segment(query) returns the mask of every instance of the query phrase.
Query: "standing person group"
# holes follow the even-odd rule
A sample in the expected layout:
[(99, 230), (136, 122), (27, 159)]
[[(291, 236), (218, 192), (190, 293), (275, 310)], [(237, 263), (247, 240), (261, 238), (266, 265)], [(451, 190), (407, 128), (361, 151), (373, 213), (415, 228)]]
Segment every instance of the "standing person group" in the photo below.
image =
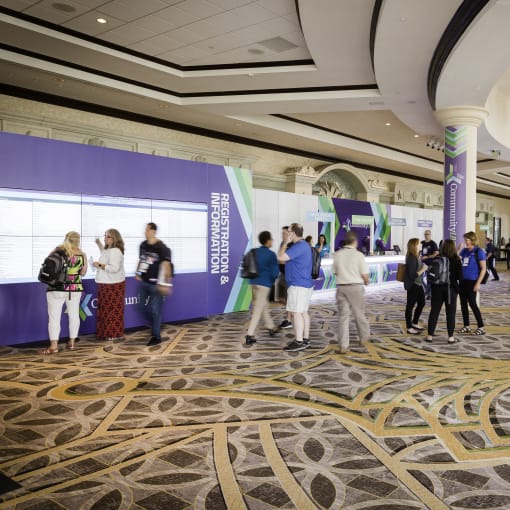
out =
[[(100, 251), (99, 260), (90, 262), (96, 269), (96, 282), (98, 286), (97, 324), (96, 337), (101, 340), (122, 338), (124, 333), (125, 272), (124, 265), (124, 242), (119, 231), (115, 229), (108, 229), (104, 236), (104, 244), (97, 238), (96, 243)], [(62, 307), (65, 302), (69, 321), (69, 334), (68, 349), (74, 349), (80, 325), (79, 311), (81, 295), (83, 291), (82, 277), (87, 271), (87, 255), (80, 249), (80, 235), (77, 231), (67, 232), (63, 243), (51, 253), (59, 253), (66, 261), (66, 273), (64, 283), (47, 287), (48, 323), (50, 346), (40, 352), (44, 355), (59, 353), (58, 347)], [(140, 244), (139, 261), (135, 277), (140, 283), (140, 295), (139, 308), (151, 326), (151, 337), (147, 345), (158, 345), (161, 341), (162, 306), (166, 296), (170, 295), (173, 285), (171, 281), (173, 274), (170, 249), (156, 237), (157, 225), (151, 222), (146, 225), (145, 234), (146, 240)]]
[(113, 339), (121, 339), (124, 335), (125, 272), (124, 265), (124, 242), (120, 233), (115, 229), (108, 229), (104, 235), (104, 244), (96, 237), (96, 243), (100, 251), (99, 260), (93, 262), (96, 272), (95, 280), (98, 285), (97, 299), (98, 299), (97, 315), (96, 338), (100, 340)]
[(82, 277), (87, 271), (87, 261), (86, 254), (80, 249), (80, 234), (75, 231), (70, 231), (66, 235), (63, 243), (55, 248), (52, 253), (59, 252), (67, 261), (67, 271), (64, 283), (47, 287), (48, 326), (50, 346), (39, 352), (44, 355), (55, 354), (59, 352), (58, 342), (59, 343), (62, 308), (65, 302), (69, 325), (69, 340), (67, 345), (70, 350), (74, 349), (79, 330), (80, 322), (79, 312), (81, 295), (83, 290)]

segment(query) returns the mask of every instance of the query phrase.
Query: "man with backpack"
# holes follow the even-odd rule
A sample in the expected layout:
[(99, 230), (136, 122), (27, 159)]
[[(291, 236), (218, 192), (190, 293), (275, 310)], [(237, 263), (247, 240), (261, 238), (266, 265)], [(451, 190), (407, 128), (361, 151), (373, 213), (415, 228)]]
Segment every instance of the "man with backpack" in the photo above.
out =
[(286, 310), (293, 313), (296, 338), (285, 347), (284, 351), (297, 351), (305, 349), (310, 346), (309, 336), (310, 326), (310, 317), (308, 311), (313, 290), (312, 271), (313, 259), (312, 248), (303, 238), (303, 226), (294, 222), (289, 228), (289, 232), (279, 249), (278, 256), (278, 262), (285, 264), (285, 275), (288, 286)]
[(336, 295), (338, 310), (338, 339), (341, 355), (349, 352), (349, 317), (352, 312), (358, 333), (361, 345), (365, 346), (369, 342), (370, 330), (369, 322), (365, 312), (364, 287), (369, 284), (369, 269), (363, 253), (357, 250), (358, 240), (356, 232), (350, 231), (345, 234), (344, 248), (334, 253), (334, 272), (336, 276), (337, 290)]
[[(438, 246), (435, 241), (431, 237), (431, 231), (427, 229), (424, 234), (425, 239), (421, 241), (421, 261), (427, 266), (429, 266), (430, 261), (439, 255), (439, 250)], [(426, 299), (430, 299), (431, 295), (431, 284), (427, 280), (425, 284), (425, 291)]]

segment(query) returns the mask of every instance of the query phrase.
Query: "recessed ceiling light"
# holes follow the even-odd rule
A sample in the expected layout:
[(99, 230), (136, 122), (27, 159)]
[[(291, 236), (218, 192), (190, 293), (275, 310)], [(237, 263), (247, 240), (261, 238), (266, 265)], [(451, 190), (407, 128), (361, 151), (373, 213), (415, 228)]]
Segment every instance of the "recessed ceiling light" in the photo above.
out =
[(96, 21), (101, 24), (106, 24), (107, 22), (108, 21), (104, 18), (97, 18)]
[(391, 126), (391, 123), (390, 122), (386, 122), (385, 125), (386, 126)]
[(420, 135), (418, 134), (414, 134), (413, 137), (415, 138), (419, 138)]

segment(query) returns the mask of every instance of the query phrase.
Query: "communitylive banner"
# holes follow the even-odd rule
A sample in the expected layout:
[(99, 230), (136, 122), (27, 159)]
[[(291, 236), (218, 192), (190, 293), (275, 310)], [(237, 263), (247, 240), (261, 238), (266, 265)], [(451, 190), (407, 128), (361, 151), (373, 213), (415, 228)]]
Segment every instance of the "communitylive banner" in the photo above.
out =
[[(163, 305), (163, 322), (194, 319), (212, 314), (248, 309), (251, 297), (247, 283), (239, 277), (240, 261), (250, 242), (252, 225), (251, 188), (251, 173), (247, 170), (65, 142), (0, 132), (0, 149), (1, 157), (0, 188), (7, 190), (29, 190), (43, 197), (37, 202), (44, 203), (44, 193), (65, 194), (80, 207), (90, 207), (88, 196), (118, 198), (118, 202), (109, 206), (122, 208), (135, 216), (130, 250), (125, 260), (137, 258), (137, 247), (144, 239), (144, 225), (155, 218), (149, 211), (161, 210), (161, 203), (177, 212), (175, 216), (169, 212), (158, 233), (168, 230), (180, 232), (177, 238), (161, 235), (174, 254), (181, 253), (181, 262), (176, 264), (173, 294)], [(42, 262), (38, 254), (31, 272), (33, 278), (7, 279), (0, 273), (0, 322), (3, 328), (2, 343), (10, 345), (48, 339), (47, 324), (46, 286), (35, 280), (35, 265)], [(97, 288), (90, 269), (85, 279), (80, 312), (82, 322), (80, 334), (89, 334), (95, 331), (97, 303)], [(17, 257), (11, 246), (25, 244), (28, 251), (41, 240), (36, 236), (17, 241), (15, 229), (9, 228), (21, 218), (11, 217), (0, 219), (0, 229), (7, 231), (0, 243), (3, 256)], [(137, 310), (139, 302), (138, 282), (131, 276), (126, 278), (125, 328), (142, 326), (145, 322)], [(182, 226), (172, 224), (173, 218), (184, 219), (188, 213), (198, 220), (204, 215), (202, 239), (198, 239), (193, 218), (190, 233)], [(51, 249), (62, 242), (66, 232), (56, 232), (45, 241), (51, 240)], [(62, 337), (67, 336), (67, 316), (62, 319)], [(92, 248), (87, 250), (87, 256), (97, 259), (100, 254)], [(71, 228), (82, 233), (83, 220)], [(31, 215), (40, 222), (40, 217), (32, 210)], [(126, 272), (133, 274), (134, 268), (126, 266)], [(197, 257), (197, 250), (203, 251), (203, 257)], [(187, 258), (194, 263), (186, 267)], [(152, 205), (146, 208), (143, 202), (148, 202)]]

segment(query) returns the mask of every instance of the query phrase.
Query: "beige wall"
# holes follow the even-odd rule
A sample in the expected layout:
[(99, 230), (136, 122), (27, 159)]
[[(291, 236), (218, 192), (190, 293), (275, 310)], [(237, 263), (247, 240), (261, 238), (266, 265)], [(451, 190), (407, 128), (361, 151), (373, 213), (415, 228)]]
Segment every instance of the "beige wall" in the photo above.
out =
[[(22, 134), (138, 152), (251, 169), (253, 173), (254, 187), (306, 194), (310, 194), (314, 183), (322, 176), (330, 164), (324, 161), (305, 158), (284, 153), (135, 122), (4, 95), (0, 95), (0, 130)], [(415, 179), (398, 178), (384, 173), (365, 170), (342, 164), (333, 166), (340, 177), (355, 178), (359, 185), (356, 196), (350, 198), (421, 207), (442, 208), (442, 186), (420, 182), (418, 191)], [(480, 223), (484, 221), (492, 226), (491, 215), (502, 217), (502, 233), (505, 238), (510, 238), (510, 201), (478, 194), (477, 201)]]

